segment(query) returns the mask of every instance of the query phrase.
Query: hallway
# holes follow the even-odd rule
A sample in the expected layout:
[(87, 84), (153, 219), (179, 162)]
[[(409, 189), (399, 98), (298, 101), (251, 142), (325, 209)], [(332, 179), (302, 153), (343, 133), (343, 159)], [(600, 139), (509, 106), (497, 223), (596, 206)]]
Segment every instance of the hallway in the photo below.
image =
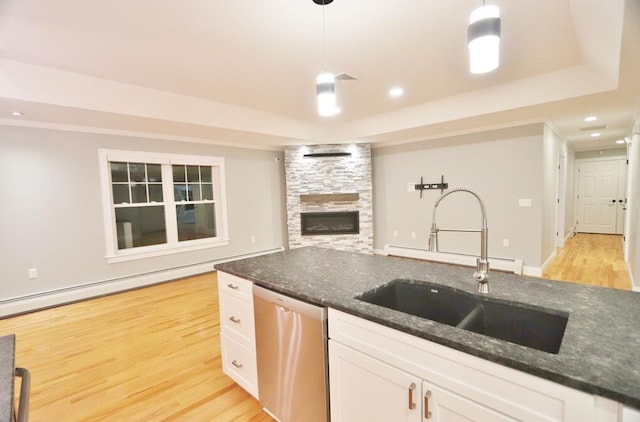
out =
[(543, 278), (559, 280), (612, 288), (631, 290), (631, 283), (627, 267), (624, 260), (622, 236), (618, 235), (610, 235), (579, 233), (565, 241), (564, 247), (559, 249), (557, 255), (547, 267), (543, 273)]

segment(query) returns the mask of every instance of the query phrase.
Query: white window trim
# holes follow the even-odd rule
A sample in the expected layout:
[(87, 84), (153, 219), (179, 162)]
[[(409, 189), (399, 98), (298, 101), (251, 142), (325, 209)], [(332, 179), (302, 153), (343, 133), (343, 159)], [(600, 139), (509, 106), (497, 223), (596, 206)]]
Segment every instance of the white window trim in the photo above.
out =
[[(106, 249), (106, 258), (108, 263), (114, 263), (193, 251), (229, 245), (226, 197), (225, 162), (224, 157), (200, 156), (134, 151), (103, 149), (99, 149), (99, 163), (103, 212), (103, 220)], [(217, 237), (212, 239), (198, 239), (177, 243), (172, 243), (140, 247), (122, 250), (117, 249), (117, 230), (115, 219), (110, 178), (110, 170), (109, 161), (137, 162), (167, 164), (210, 165), (218, 172), (217, 176), (218, 183), (214, 183), (214, 195), (215, 201)], [(165, 178), (162, 185), (166, 189)], [(167, 242), (171, 236), (167, 232)], [(164, 197), (168, 198), (166, 191)]]

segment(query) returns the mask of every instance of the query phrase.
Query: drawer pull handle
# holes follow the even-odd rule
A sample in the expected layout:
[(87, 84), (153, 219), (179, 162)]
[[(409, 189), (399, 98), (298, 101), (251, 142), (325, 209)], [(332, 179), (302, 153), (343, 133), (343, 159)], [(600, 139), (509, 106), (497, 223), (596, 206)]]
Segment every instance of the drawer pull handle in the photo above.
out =
[(229, 320), (234, 323), (239, 323), (242, 321), (234, 316), (230, 316), (232, 317), (229, 317)]
[(230, 283), (226, 286), (234, 290), (238, 290), (239, 289), (239, 285), (235, 285), (232, 283)]
[(239, 363), (235, 360), (233, 360), (232, 363), (232, 365), (239, 369), (243, 367), (244, 366), (240, 363)]
[(413, 410), (416, 408), (416, 404), (414, 403), (413, 396), (413, 391), (415, 390), (416, 386), (416, 384), (415, 383), (411, 383), (408, 390), (408, 406), (409, 410)]
[(431, 418), (432, 414), (430, 410), (429, 409), (429, 400), (431, 396), (431, 391), (427, 391), (424, 396), (424, 418), (427, 419)]

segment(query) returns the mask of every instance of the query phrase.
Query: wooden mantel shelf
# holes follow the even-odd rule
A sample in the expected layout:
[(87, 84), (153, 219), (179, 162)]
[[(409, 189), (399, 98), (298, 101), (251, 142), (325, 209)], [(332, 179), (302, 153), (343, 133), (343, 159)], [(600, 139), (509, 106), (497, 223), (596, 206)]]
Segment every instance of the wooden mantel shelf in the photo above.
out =
[(320, 203), (346, 201), (355, 201), (359, 200), (359, 193), (333, 193), (329, 194), (300, 194), (300, 202), (315, 202)]

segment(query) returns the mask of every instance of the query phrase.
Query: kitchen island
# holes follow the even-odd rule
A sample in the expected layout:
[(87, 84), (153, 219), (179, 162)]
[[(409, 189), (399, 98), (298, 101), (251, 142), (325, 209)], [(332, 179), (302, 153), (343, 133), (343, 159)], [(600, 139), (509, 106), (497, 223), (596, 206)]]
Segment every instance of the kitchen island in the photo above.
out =
[(14, 377), (15, 365), (15, 335), (0, 336), (0, 421), (6, 421), (8, 422), (13, 420)]
[(477, 282), (473, 281), (471, 268), (390, 257), (376, 256), (311, 247), (307, 247), (283, 252), (216, 265), (216, 269), (249, 280), (258, 285), (316, 304), (325, 306), (438, 344), (584, 392), (607, 398), (634, 408), (640, 408), (640, 362), (632, 351), (640, 349), (640, 294), (629, 292), (495, 272), (490, 273), (490, 297), (501, 301), (519, 303), (568, 313), (569, 318), (559, 352), (555, 354), (540, 351), (367, 303), (355, 298), (363, 293), (397, 279), (419, 280), (450, 286), (476, 295)]

